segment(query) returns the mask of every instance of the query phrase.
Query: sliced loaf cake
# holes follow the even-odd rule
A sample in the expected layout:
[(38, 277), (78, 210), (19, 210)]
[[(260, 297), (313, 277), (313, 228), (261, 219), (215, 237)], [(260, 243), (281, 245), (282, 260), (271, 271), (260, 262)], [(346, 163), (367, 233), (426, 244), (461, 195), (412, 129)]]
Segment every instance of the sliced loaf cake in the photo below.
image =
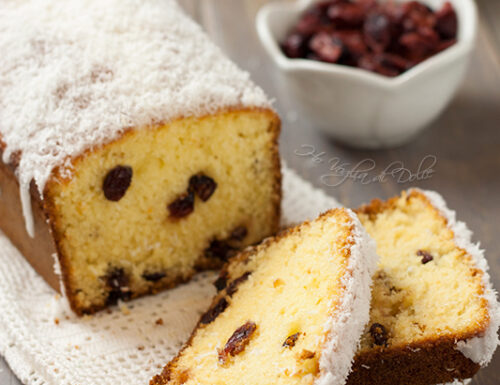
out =
[(454, 212), (448, 209), (442, 197), (438, 193), (413, 189), (385, 202), (376, 200), (356, 211), (367, 231), (377, 243), (377, 251), (381, 258), (374, 280), (370, 321), (363, 336), (348, 383), (352, 385), (392, 385), (397, 377), (406, 385), (425, 385), (451, 382), (472, 377), (480, 367), (486, 365), (490, 361), (498, 343), (497, 331), (500, 323), (499, 305), (488, 274), (488, 264), (477, 244), (471, 243), (471, 233), (463, 223), (456, 220)]
[(306, 384), (341, 385), (345, 383), (361, 334), (368, 319), (371, 279), (377, 260), (373, 242), (366, 234), (355, 215), (350, 210), (338, 209), (322, 214), (317, 220), (300, 225), (243, 252), (225, 267), (216, 283), (219, 291), (207, 313), (203, 315), (191, 338), (176, 358), (167, 365), (161, 374), (153, 378), (150, 385), (180, 384), (241, 385), (264, 384)]
[(112, 304), (171, 287), (190, 278), (197, 271), (221, 266), (236, 250), (260, 241), (278, 230), (281, 192), (278, 144), (280, 121), (265, 94), (210, 41), (199, 26), (188, 17), (174, 0), (28, 0), (0, 2), (0, 164), (0, 228), (51, 286), (66, 295), (73, 310), (78, 314), (91, 313)]

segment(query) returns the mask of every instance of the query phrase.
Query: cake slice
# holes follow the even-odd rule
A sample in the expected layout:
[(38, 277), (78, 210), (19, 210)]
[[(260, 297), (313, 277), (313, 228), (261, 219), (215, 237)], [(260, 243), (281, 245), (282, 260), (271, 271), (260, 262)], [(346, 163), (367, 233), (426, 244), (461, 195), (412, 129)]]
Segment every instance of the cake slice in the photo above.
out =
[(373, 241), (368, 237), (353, 212), (344, 208), (327, 212), (314, 221), (304, 223), (241, 253), (223, 269), (215, 284), (219, 291), (211, 307), (201, 318), (189, 341), (181, 351), (149, 384), (154, 385), (176, 384), (245, 385), (260, 384), (304, 384), (341, 385), (345, 383), (360, 336), (368, 319), (371, 277), (377, 262)]
[(499, 305), (488, 274), (488, 265), (478, 245), (471, 243), (471, 234), (464, 223), (456, 221), (454, 212), (448, 209), (442, 197), (434, 192), (413, 189), (385, 202), (377, 200), (357, 210), (360, 219), (367, 231), (377, 243), (377, 251), (381, 258), (374, 279), (370, 320), (362, 339), (348, 383), (354, 385), (393, 385), (396, 377), (406, 385), (425, 385), (452, 382), (472, 377), (480, 367), (486, 365), (490, 361), (498, 343), (497, 331), (500, 323)]
[(28, 0), (0, 2), (0, 149), (3, 161), (0, 165), (0, 228), (51, 286), (66, 294), (73, 310), (79, 314), (90, 313), (116, 303), (173, 286), (188, 279), (198, 270), (220, 267), (237, 250), (273, 234), (278, 230), (281, 192), (278, 144), (280, 121), (264, 93), (211, 43), (199, 26), (189, 19), (173, 0)]

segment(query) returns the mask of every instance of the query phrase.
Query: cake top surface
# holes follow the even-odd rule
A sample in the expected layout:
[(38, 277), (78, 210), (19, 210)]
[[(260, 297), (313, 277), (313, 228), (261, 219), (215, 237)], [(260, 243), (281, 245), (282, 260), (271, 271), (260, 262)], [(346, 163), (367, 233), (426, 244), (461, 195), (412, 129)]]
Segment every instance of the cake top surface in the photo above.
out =
[(27, 187), (33, 178), (41, 194), (53, 168), (66, 164), (70, 176), (70, 159), (86, 150), (117, 138), (125, 129), (142, 128), (155, 123), (166, 123), (176, 118), (200, 116), (235, 107), (269, 107), (270, 103), (262, 91), (251, 82), (247, 73), (239, 69), (212, 44), (199, 26), (186, 16), (174, 0), (65, 0), (5, 0), (0, 3), (0, 113), (0, 133), (4, 147), (3, 160), (8, 164), (14, 154), (18, 159), (17, 175), (21, 184)]

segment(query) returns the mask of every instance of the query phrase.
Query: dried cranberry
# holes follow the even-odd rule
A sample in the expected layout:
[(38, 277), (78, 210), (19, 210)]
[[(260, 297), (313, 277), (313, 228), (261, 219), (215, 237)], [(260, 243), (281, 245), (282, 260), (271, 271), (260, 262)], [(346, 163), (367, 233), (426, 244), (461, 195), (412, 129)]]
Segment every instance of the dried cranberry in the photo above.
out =
[(226, 261), (236, 254), (236, 250), (232, 247), (226, 242), (215, 239), (211, 242), (209, 246), (205, 251), (205, 256), (209, 258), (217, 258), (223, 261)]
[(119, 201), (123, 197), (130, 186), (133, 172), (131, 166), (126, 166), (118, 165), (109, 171), (104, 179), (102, 187), (105, 196), (107, 200), (114, 201)]
[(221, 298), (220, 300), (201, 317), (200, 323), (203, 324), (209, 324), (212, 322), (227, 308), (228, 304), (227, 300), (225, 298)]
[(317, 55), (320, 60), (325, 62), (334, 63), (338, 62), (341, 57), (343, 53), (343, 44), (338, 38), (332, 37), (330, 33), (322, 32), (315, 35), (311, 40), (309, 44), (310, 49)]
[(435, 18), (432, 12), (428, 7), (423, 4), (416, 1), (410, 1), (401, 5), (402, 13), (402, 18), (401, 22), (403, 29), (407, 32), (415, 31), (420, 27), (426, 26), (433, 27), (435, 22)]
[(257, 327), (255, 323), (251, 321), (247, 321), (244, 325), (240, 326), (232, 335), (228, 340), (223, 349), (219, 350), (219, 361), (221, 364), (225, 364), (230, 356), (235, 356), (240, 353), (244, 351), (246, 347), (249, 343), (252, 336), (255, 332)]
[(361, 5), (366, 13), (367, 13), (371, 10), (377, 7), (377, 0), (358, 0), (357, 3)]
[(300, 335), (300, 333), (296, 333), (287, 337), (282, 346), (286, 348), (290, 348), (294, 347)]
[(458, 25), (457, 16), (450, 2), (445, 2), (440, 10), (436, 14), (436, 28), (440, 35), (445, 39), (452, 39), (456, 38)]
[(378, 323), (375, 323), (371, 325), (370, 329), (370, 333), (374, 341), (375, 345), (382, 346), (386, 346), (387, 344), (388, 338), (388, 334), (384, 326)]
[(142, 275), (142, 276), (146, 281), (155, 282), (156, 282), (162, 279), (166, 276), (166, 273), (164, 272), (144, 272)]
[(329, 18), (334, 24), (336, 28), (353, 28), (360, 27), (363, 23), (365, 16), (365, 11), (362, 5), (355, 3), (339, 3), (329, 7), (327, 14)]
[(334, 0), (315, 3), (302, 15), (297, 24), (282, 45), (283, 50), (288, 56), (358, 67), (387, 76), (397, 76), (422, 61), (455, 43), (457, 31), (457, 16), (452, 6), (448, 2), (436, 13), (428, 6), (418, 1), (398, 2), (378, 2), (374, 0)]
[(435, 32), (433, 28), (427, 27), (422, 27), (418, 29), (418, 33), (421, 37), (423, 39), (427, 42), (428, 46), (434, 48), (438, 43), (440, 39), (439, 35)]
[(320, 31), (324, 23), (320, 14), (312, 13), (307, 13), (302, 16), (299, 20), (295, 28), (295, 32), (306, 38), (319, 31)]
[(390, 45), (391, 41), (391, 23), (388, 16), (382, 13), (371, 13), (366, 19), (363, 26), (363, 32), (368, 46), (375, 52), (382, 52)]
[(250, 272), (246, 272), (240, 276), (230, 283), (226, 290), (227, 296), (228, 294), (231, 298), (238, 289), (238, 286), (247, 280), (251, 273)]
[(328, 11), (329, 8), (333, 5), (341, 3), (346, 2), (346, 0), (327, 0), (325, 1), (321, 1), (317, 2), (312, 5), (312, 9), (321, 14), (326, 15)]
[(205, 202), (211, 197), (217, 187), (217, 183), (211, 178), (203, 174), (198, 174), (191, 177), (189, 181), (189, 189), (192, 189), (201, 200)]
[(299, 33), (305, 37), (308, 37), (328, 27), (328, 25), (330, 22), (327, 15), (328, 8), (333, 4), (334, 4), (340, 1), (322, 1), (314, 4), (301, 15), (295, 27), (295, 32)]
[(116, 304), (118, 300), (130, 300), (132, 293), (129, 287), (129, 277), (125, 272), (123, 268), (114, 268), (104, 277), (105, 281), (105, 287), (108, 292), (108, 296), (106, 301), (107, 305), (112, 305)]
[(302, 34), (296, 33), (292, 33), (287, 37), (282, 45), (282, 48), (285, 54), (290, 58), (303, 58), (307, 51), (308, 38)]
[(217, 279), (214, 283), (215, 288), (216, 286), (217, 291), (220, 291), (226, 288), (227, 285), (228, 275), (227, 271), (223, 270), (225, 271), (222, 271)]
[(415, 32), (411, 32), (402, 35), (399, 40), (399, 44), (404, 47), (409, 57), (416, 61), (420, 61), (426, 58), (432, 50), (433, 46), (430, 42), (419, 34)]
[(341, 31), (337, 31), (332, 33), (333, 36), (339, 40), (340, 40), (344, 49), (344, 55), (347, 64), (355, 65), (357, 64), (357, 60), (368, 52), (368, 49), (364, 41), (362, 33), (360, 31), (352, 30), (345, 30)]
[(361, 58), (359, 62), (359, 67), (387, 76), (392, 77), (396, 76), (400, 74), (410, 66), (410, 63), (403, 58), (397, 55), (380, 53), (382, 54), (367, 55)]
[(408, 69), (412, 64), (411, 62), (401, 56), (395, 54), (387, 53), (383, 53), (385, 54), (376, 55), (381, 65), (386, 67), (395, 69), (398, 71), (402, 72)]
[(233, 240), (237, 241), (241, 241), (246, 237), (248, 232), (245, 226), (238, 226), (231, 232), (230, 239)]
[(432, 255), (428, 252), (424, 250), (418, 250), (417, 253), (417, 255), (422, 257), (421, 263), (424, 264), (426, 264), (434, 259)]
[(194, 209), (194, 191), (188, 191), (180, 196), (174, 201), (167, 206), (170, 214), (168, 215), (172, 218), (177, 218), (177, 219), (185, 217), (192, 213)]

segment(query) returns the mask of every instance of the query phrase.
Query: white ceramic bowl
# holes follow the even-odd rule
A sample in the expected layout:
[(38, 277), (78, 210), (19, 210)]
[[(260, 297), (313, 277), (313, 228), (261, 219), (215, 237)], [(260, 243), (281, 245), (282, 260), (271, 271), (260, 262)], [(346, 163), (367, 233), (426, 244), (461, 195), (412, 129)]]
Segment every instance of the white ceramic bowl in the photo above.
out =
[[(474, 44), (477, 28), (477, 10), (473, 0), (450, 0), (456, 11), (458, 18), (458, 39), (455, 45), (428, 59), (397, 77), (391, 78), (360, 69), (341, 65), (325, 63), (304, 59), (289, 59), (282, 53), (279, 44), (296, 21), (300, 13), (317, 0), (299, 0), (295, 2), (283, 3), (270, 3), (263, 7), (257, 15), (257, 31), (262, 44), (279, 69), (280, 83), (294, 100), (297, 112), (308, 118), (313, 125), (338, 140), (352, 146), (364, 148), (383, 148), (400, 145), (409, 141), (442, 112), (449, 102), (463, 79)], [(439, 8), (445, 0), (423, 0), (434, 9)]]

